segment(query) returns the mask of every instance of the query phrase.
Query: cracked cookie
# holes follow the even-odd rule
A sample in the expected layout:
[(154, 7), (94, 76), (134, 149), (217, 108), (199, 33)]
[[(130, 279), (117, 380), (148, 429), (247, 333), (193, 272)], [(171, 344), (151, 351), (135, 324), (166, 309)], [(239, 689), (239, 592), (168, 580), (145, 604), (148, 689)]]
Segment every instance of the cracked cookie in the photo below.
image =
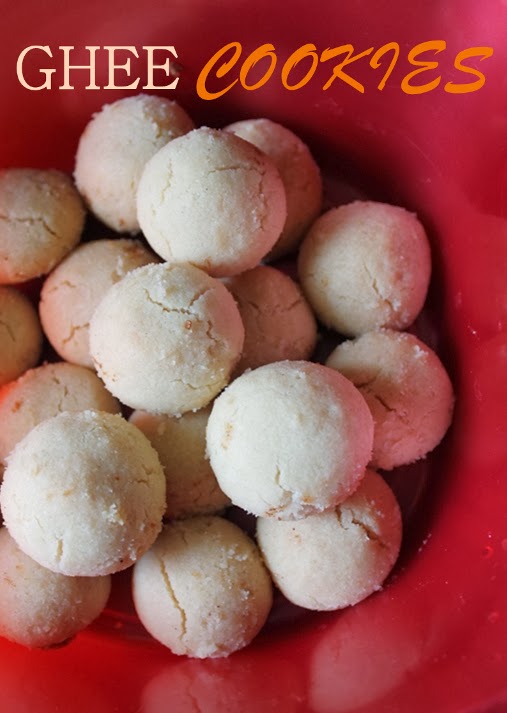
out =
[(78, 243), (81, 237), (85, 220), (85, 208), (78, 192), (70, 177), (60, 171), (29, 168), (10, 168), (0, 170), (0, 284), (18, 284), (49, 273)]
[(224, 283), (236, 300), (245, 330), (245, 338), (241, 358), (235, 370), (235, 375), (271, 362), (287, 360), (307, 360), (312, 356), (317, 340), (317, 324), (312, 310), (297, 284), (285, 273), (269, 265), (260, 265), (233, 277), (224, 278)]
[(140, 179), (137, 194), (138, 220), (144, 235), (155, 252), (168, 262), (190, 262), (217, 278), (239, 273), (256, 266), (275, 244), (283, 228), (287, 214), (285, 188), (277, 168), (271, 159), (252, 144), (229, 132), (205, 127), (200, 127), (172, 141), (162, 148), (147, 162)]
[(357, 336), (365, 332), (381, 328), (404, 329), (411, 325), (422, 309), (427, 293), (431, 270), (430, 246), (425, 230), (416, 215), (401, 207), (379, 202), (358, 200), (327, 211), (315, 221), (301, 244), (298, 259), (298, 274), (304, 292), (320, 322), (346, 336)]
[(135, 409), (175, 415), (206, 406), (226, 385), (240, 356), (244, 339), (244, 330), (237, 306), (231, 294), (222, 283), (195, 266), (185, 263), (162, 263), (138, 268), (129, 273), (109, 289), (95, 311), (90, 324), (90, 349), (98, 373), (110, 391), (123, 403)]
[(0, 476), (3, 471), (8, 456), (18, 442), (33, 428), (41, 422), (64, 411), (73, 412), (92, 409), (114, 413), (120, 413), (120, 405), (117, 399), (111, 395), (95, 372), (87, 368), (62, 361), (43, 364), (27, 371), (15, 381), (10, 382), (0, 389), (0, 422), (3, 426), (0, 430)]
[(176, 654), (199, 658), (216, 658), (226, 656), (248, 645), (264, 625), (272, 605), (272, 583), (255, 542), (235, 524), (218, 516), (200, 516), (167, 524), (154, 544), (133, 568), (132, 589), (135, 608), (142, 623), (151, 635)]
[(349, 496), (358, 486), (370, 459), (373, 439), (373, 419), (364, 398), (352, 383), (336, 371), (320, 364), (303, 361), (284, 361), (266, 365), (240, 375), (215, 399), (207, 428), (207, 450), (211, 464), (220, 486), (234, 504), (254, 515), (284, 519), (297, 519), (335, 506)]
[(372, 459), (372, 467), (388, 470), (411, 463), (425, 456), (440, 443), (451, 423), (454, 403), (453, 386), (445, 368), (436, 353), (413, 334), (384, 329), (364, 334), (354, 340), (347, 340), (338, 345), (328, 357), (326, 365), (339, 371), (352, 381), (363, 395), (371, 411), (375, 423)]
[(272, 159), (278, 169), (285, 187), (287, 202), (287, 217), (281, 233), (266, 259), (273, 260), (292, 253), (298, 246), (307, 230), (320, 213), (323, 201), (323, 190), (320, 169), (307, 146), (302, 139), (286, 127), (267, 118), (255, 118), (242, 120), (228, 125), (225, 129), (255, 145)]
[(383, 478), (373, 470), (367, 469), (358, 489), (336, 508), (294, 522), (258, 517), (256, 533), (258, 544), (275, 583), (288, 600), (299, 606), (314, 610), (335, 610), (356, 604), (381, 588), (396, 562), (401, 545), (402, 531), (401, 513), (395, 496)]
[(45, 648), (59, 646), (66, 643), (98, 617), (106, 605), (111, 589), (111, 576), (91, 577), (73, 577), (53, 572), (40, 565), (21, 551), (5, 527), (0, 529), (0, 635), (30, 648)]
[(74, 177), (78, 188), (91, 212), (106, 225), (117, 232), (135, 234), (140, 230), (137, 218), (136, 193), (140, 176), (147, 161), (168, 142), (194, 128), (194, 121), (178, 103), (163, 97), (145, 94), (139, 94), (105, 104), (100, 111), (93, 115), (80, 137), (75, 158)]
[(43, 342), (43, 332), (36, 309), (28, 298), (16, 288), (8, 286), (0, 286), (0, 386), (20, 377), (26, 370), (35, 366), (38, 362), (41, 354)]
[(211, 404), (196, 411), (189, 411), (179, 416), (172, 416), (137, 410), (132, 413), (129, 420), (145, 434), (158, 454), (165, 473), (167, 490), (167, 505), (165, 519), (179, 519), (196, 515), (219, 513), (230, 504), (230, 500), (221, 490), (206, 455), (206, 427), (211, 409)]
[(116, 283), (128, 272), (143, 265), (160, 262), (159, 258), (141, 241), (127, 238), (105, 238), (82, 243), (67, 255), (45, 280), (40, 293), (39, 312), (42, 325), (45, 333), (52, 346), (61, 358), (75, 364), (94, 368), (93, 360), (89, 352), (89, 324), (95, 309), (109, 287)]
[(119, 415), (89, 410), (77, 413), (63, 412), (38, 424), (15, 447), (8, 459), (0, 492), (0, 503), (6, 526), (20, 548), (42, 566), (57, 572), (73, 576), (100, 576), (125, 569), (134, 563), (153, 543), (161, 529), (165, 502), (165, 479), (158, 456), (146, 437), (132, 424)]

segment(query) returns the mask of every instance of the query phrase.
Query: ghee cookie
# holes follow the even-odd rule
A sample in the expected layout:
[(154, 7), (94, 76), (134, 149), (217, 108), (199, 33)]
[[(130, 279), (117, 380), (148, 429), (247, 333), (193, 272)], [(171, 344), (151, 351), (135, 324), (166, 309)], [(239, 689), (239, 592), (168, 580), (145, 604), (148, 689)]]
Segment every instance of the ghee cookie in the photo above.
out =
[(449, 428), (452, 418), (454, 403), (453, 386), (446, 370), (436, 353), (413, 334), (390, 330), (379, 330), (342, 343), (335, 348), (326, 361), (327, 366), (337, 369), (354, 383), (363, 395), (371, 411), (375, 426), (372, 459), (373, 467), (389, 470), (401, 465), (409, 464), (423, 457), (437, 446)]
[(225, 129), (255, 145), (272, 159), (278, 169), (285, 187), (287, 202), (287, 218), (280, 236), (266, 258), (270, 260), (279, 258), (295, 251), (309, 227), (319, 215), (323, 201), (323, 189), (320, 169), (306, 144), (293, 132), (283, 125), (266, 118), (256, 118), (238, 121), (228, 125)]
[(226, 385), (241, 353), (244, 339), (244, 329), (238, 309), (231, 294), (223, 284), (200, 269), (187, 263), (161, 264), (138, 267), (109, 289), (95, 311), (90, 324), (90, 349), (98, 373), (110, 391), (123, 403), (134, 409), (176, 415), (206, 406)]
[(4, 526), (0, 531), (0, 636), (30, 648), (46, 648), (64, 644), (89, 625), (100, 615), (107, 603), (111, 588), (111, 577), (107, 575), (100, 577), (71, 577), (51, 571), (40, 565), (21, 551)]
[(284, 519), (298, 519), (337, 505), (356, 489), (370, 460), (373, 437), (373, 420), (364, 398), (350, 381), (334, 370), (319, 364), (302, 361), (285, 361), (266, 365), (240, 375), (214, 401), (207, 428), (207, 449), (211, 464), (221, 488), (235, 504), (254, 515)]
[(35, 366), (38, 362), (41, 355), (43, 340), (42, 328), (35, 307), (25, 295), (14, 287), (0, 286), (0, 386), (17, 378), (27, 370)]
[(145, 164), (160, 148), (173, 139), (186, 133), (194, 128), (194, 122), (179, 104), (166, 98), (144, 94), (139, 94), (106, 104), (90, 120), (80, 137), (75, 158), (74, 177), (78, 188), (91, 212), (107, 226), (118, 232), (136, 234), (139, 230), (136, 205), (136, 193), (139, 179)]
[(168, 262), (190, 262), (216, 277), (237, 274), (253, 267), (269, 252), (279, 237), (284, 225), (287, 213), (285, 189), (279, 173), (271, 159), (252, 144), (227, 131), (202, 127), (172, 141), (156, 153), (146, 165), (139, 182), (137, 197), (138, 220), (145, 237), (155, 252)]
[(71, 178), (61, 171), (24, 168), (8, 168), (0, 171), (0, 284), (18, 284), (49, 273), (79, 242), (84, 227), (85, 209), (83, 202)]
[(257, 519), (257, 541), (274, 582), (288, 600), (297, 605), (312, 610), (334, 610), (354, 605), (380, 589), (397, 560), (401, 544), (402, 524), (400, 509), (394, 494), (379, 474), (368, 469), (357, 490), (336, 508), (293, 522), (262, 518)]
[(431, 259), (429, 242), (425, 231), (417, 216), (401, 207), (373, 201), (355, 201), (327, 211), (315, 221), (301, 244), (298, 260), (298, 272), (302, 287), (317, 316), (323, 324), (346, 336), (357, 336), (365, 332), (381, 328), (404, 329), (414, 322), (425, 302), (431, 271)]
[(121, 407), (117, 399), (110, 394), (99, 377), (90, 369), (65, 362), (44, 363), (46, 364), (29, 370), (16, 380), (9, 383), (0, 389), (0, 422), (3, 426), (0, 430), (0, 475), (3, 471), (7, 457), (17, 443), (33, 428), (41, 422), (64, 411), (77, 412), (91, 409), (120, 414)]
[(213, 658), (224, 657), (248, 645), (263, 627), (272, 606), (272, 584), (256, 544), (237, 525), (217, 516), (202, 516), (174, 522), (166, 526), (153, 546), (134, 566), (132, 583), (133, 599), (138, 616), (150, 634), (176, 654), (197, 658)]
[(179, 519), (198, 515), (220, 513), (230, 504), (230, 500), (221, 490), (206, 455), (206, 428), (211, 405), (195, 411), (189, 411), (179, 416), (172, 416), (137, 410), (132, 413), (129, 420), (141, 430), (158, 453), (166, 478), (167, 505), (165, 515), (167, 519)]
[(93, 360), (89, 352), (89, 324), (94, 311), (109, 287), (116, 283), (128, 272), (142, 265), (159, 262), (159, 258), (140, 241), (128, 238), (97, 239), (77, 246), (50, 274), (45, 280), (40, 293), (39, 314), (44, 331), (49, 341), (60, 357), (72, 363), (94, 368)]
[(42, 422), (28, 433), (15, 447), (8, 459), (0, 492), (0, 503), (6, 527), (21, 549), (41, 565), (56, 572), (72, 576), (101, 576), (122, 570), (133, 564), (153, 543), (161, 529), (165, 502), (165, 477), (157, 455), (146, 437), (134, 426), (119, 415), (90, 410), (77, 413), (64, 412)]
[(312, 310), (297, 284), (286, 274), (271, 266), (260, 265), (233, 277), (224, 278), (224, 283), (233, 295), (237, 303), (245, 330), (245, 339), (242, 354), (235, 374), (272, 362), (287, 360), (307, 360), (312, 356), (317, 340), (317, 324)]

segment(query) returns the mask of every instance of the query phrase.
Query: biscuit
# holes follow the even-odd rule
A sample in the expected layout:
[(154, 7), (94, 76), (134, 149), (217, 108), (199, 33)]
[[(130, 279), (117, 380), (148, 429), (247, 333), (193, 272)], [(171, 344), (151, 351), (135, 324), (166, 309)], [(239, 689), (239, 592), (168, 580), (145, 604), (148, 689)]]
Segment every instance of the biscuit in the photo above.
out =
[(89, 410), (76, 413), (63, 412), (38, 424), (16, 446), (9, 456), (0, 492), (0, 503), (6, 526), (20, 548), (42, 566), (59, 573), (74, 576), (100, 576), (126, 569), (152, 545), (161, 529), (165, 502), (165, 477), (157, 455), (146, 437), (134, 426), (119, 415)]
[(18, 284), (49, 273), (79, 242), (84, 227), (85, 209), (81, 198), (70, 177), (61, 171), (24, 168), (8, 168), (0, 171), (0, 284)]
[(224, 283), (236, 300), (245, 330), (245, 338), (242, 354), (236, 369), (235, 374), (272, 362), (287, 360), (307, 360), (312, 356), (317, 340), (317, 324), (312, 310), (297, 284), (285, 273), (269, 265), (260, 265), (233, 277), (223, 279)]
[(109, 575), (98, 577), (71, 577), (51, 571), (40, 565), (21, 551), (5, 527), (0, 529), (0, 635), (30, 648), (45, 648), (64, 644), (92, 623), (101, 613), (106, 605), (111, 589), (111, 579)]
[(280, 236), (265, 259), (273, 260), (294, 252), (308, 229), (320, 213), (323, 201), (323, 190), (320, 170), (309, 149), (302, 139), (283, 125), (266, 118), (254, 118), (235, 122), (226, 126), (225, 130), (230, 131), (255, 145), (272, 159), (278, 169), (285, 187), (287, 202), (287, 217)]
[(253, 145), (229, 132), (202, 127), (176, 139), (158, 151), (146, 165), (139, 182), (137, 197), (138, 220), (146, 239), (156, 253), (169, 262), (190, 262), (217, 278), (240, 273), (257, 265), (273, 246), (282, 231), (287, 214), (285, 189), (279, 173), (271, 159)]
[(134, 234), (139, 232), (136, 204), (136, 193), (139, 179), (145, 164), (163, 145), (194, 128), (193, 120), (179, 104), (166, 98), (145, 94), (138, 94), (106, 104), (89, 121), (80, 137), (75, 158), (74, 177), (78, 188), (91, 212), (103, 223), (117, 232)]
[(423, 457), (437, 446), (449, 428), (452, 418), (454, 403), (453, 387), (448, 374), (437, 354), (413, 334), (389, 330), (379, 330), (342, 343), (335, 348), (326, 361), (327, 366), (337, 369), (354, 383), (363, 395), (371, 411), (375, 426), (372, 459), (373, 467), (388, 470), (411, 463)]
[(26, 370), (36, 366), (40, 358), (43, 344), (43, 334), (37, 311), (27, 296), (15, 288), (7, 286), (0, 286), (0, 386), (17, 378)]
[(97, 239), (83, 243), (74, 249), (50, 274), (45, 280), (40, 293), (39, 311), (41, 322), (48, 340), (60, 357), (72, 363), (94, 368), (93, 360), (89, 352), (89, 323), (95, 309), (109, 287), (116, 283), (129, 271), (146, 264), (159, 262), (159, 258), (140, 241), (128, 238)]
[(134, 566), (132, 584), (133, 600), (139, 618), (150, 634), (176, 654), (197, 658), (213, 658), (224, 657), (248, 645), (264, 625), (272, 605), (272, 583), (256, 545), (238, 526), (218, 516), (202, 516), (174, 522), (166, 526), (153, 546)]
[(2, 473), (7, 457), (17, 443), (33, 428), (41, 422), (64, 411), (77, 412), (91, 409), (105, 411), (112, 413), (119, 413), (121, 408), (118, 400), (109, 393), (98, 376), (90, 369), (65, 362), (56, 362), (45, 364), (27, 371), (16, 380), (9, 383), (0, 389), (0, 422), (3, 426), (0, 430), (0, 474)]
[(276, 585), (288, 600), (297, 605), (312, 610), (336, 610), (356, 604), (380, 589), (396, 562), (401, 545), (402, 529), (401, 512), (395, 496), (381, 476), (374, 471), (368, 469), (357, 490), (337, 507), (295, 522), (263, 518), (257, 520), (256, 537), (266, 564)]
[(98, 373), (110, 391), (123, 403), (134, 409), (176, 415), (206, 406), (226, 385), (241, 353), (244, 339), (244, 328), (234, 299), (222, 283), (198, 268), (186, 263), (162, 264), (138, 267), (109, 289), (95, 311), (90, 324), (90, 349)]
[(232, 503), (257, 516), (296, 519), (333, 507), (350, 495), (357, 487), (370, 460), (373, 437), (373, 420), (364, 398), (351, 382), (334, 370), (319, 364), (302, 361), (284, 361), (266, 365), (240, 375), (214, 401), (207, 428), (207, 449), (211, 464), (221, 488), (231, 499)]
[(158, 453), (166, 478), (166, 494), (167, 505), (165, 515), (167, 519), (179, 519), (196, 515), (218, 513), (223, 510), (230, 504), (230, 500), (221, 490), (206, 455), (206, 428), (211, 406), (195, 411), (189, 411), (179, 416), (159, 415), (137, 410), (132, 413), (129, 420), (141, 430)]
[(404, 329), (411, 325), (421, 310), (426, 298), (431, 271), (431, 259), (429, 242), (425, 231), (417, 216), (401, 207), (373, 201), (355, 201), (336, 208), (331, 208), (316, 220), (302, 242), (298, 258), (298, 274), (304, 292), (321, 323), (346, 336), (357, 336), (365, 332), (381, 328)]

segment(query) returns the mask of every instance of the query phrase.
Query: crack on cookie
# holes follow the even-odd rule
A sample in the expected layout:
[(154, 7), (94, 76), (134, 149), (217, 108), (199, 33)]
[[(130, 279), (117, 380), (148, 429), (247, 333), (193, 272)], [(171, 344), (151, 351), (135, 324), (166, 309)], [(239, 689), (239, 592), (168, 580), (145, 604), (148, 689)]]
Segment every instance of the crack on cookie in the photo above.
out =
[(16, 341), (16, 336), (15, 331), (14, 331), (9, 323), (5, 321), (0, 319), (0, 327), (3, 327), (6, 331), (9, 336), (10, 340), (15, 343)]
[(159, 569), (164, 585), (169, 597), (180, 616), (180, 623), (181, 623), (179, 636), (179, 640), (182, 642), (187, 632), (187, 618), (185, 610), (179, 601), (170, 580), (164, 561), (159, 557)]

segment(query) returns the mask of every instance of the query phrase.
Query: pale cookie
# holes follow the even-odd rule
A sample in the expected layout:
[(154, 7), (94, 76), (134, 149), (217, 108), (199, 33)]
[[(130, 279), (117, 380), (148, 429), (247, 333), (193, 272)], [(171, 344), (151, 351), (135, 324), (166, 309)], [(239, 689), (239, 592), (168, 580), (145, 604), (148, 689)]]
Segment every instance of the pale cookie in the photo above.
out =
[(279, 171), (286, 191), (287, 203), (287, 218), (281, 234), (267, 258), (271, 260), (292, 253), (298, 246), (307, 230), (320, 213), (323, 201), (323, 190), (320, 170), (309, 149), (302, 139), (286, 127), (267, 118), (255, 118), (242, 120), (228, 125), (225, 130), (230, 131), (255, 145), (272, 159)]
[(367, 333), (358, 338), (341, 343), (328, 357), (326, 364), (338, 370), (353, 382), (362, 393), (371, 411), (375, 425), (372, 459), (372, 466), (387, 470), (416, 461), (434, 449), (442, 439), (451, 423), (454, 403), (453, 386), (446, 370), (436, 353), (414, 335), (390, 330), (382, 330), (375, 332)]
[(118, 415), (97, 411), (86, 411), (77, 413), (64, 412), (39, 424), (18, 443), (9, 457), (0, 492), (0, 502), (5, 524), (21, 549), (41, 565), (61, 574), (84, 576), (99, 576), (123, 570), (133, 564), (153, 543), (161, 529), (165, 502), (165, 477), (157, 455), (146, 437), (133, 425)]
[(238, 526), (218, 516), (202, 516), (174, 522), (166, 526), (152, 548), (135, 564), (133, 572), (133, 599), (138, 616), (149, 633), (176, 654), (197, 658), (224, 657), (247, 646), (263, 627), (272, 606), (272, 584), (256, 545)]
[(21, 283), (48, 273), (75, 247), (81, 238), (85, 219), (85, 209), (81, 198), (70, 177), (61, 171), (24, 168), (0, 169), (0, 284), (10, 284)]
[(194, 128), (193, 121), (182, 107), (176, 102), (163, 97), (144, 94), (126, 97), (105, 105), (90, 120), (80, 137), (75, 158), (74, 177), (78, 188), (91, 212), (106, 225), (118, 232), (133, 234), (139, 232), (136, 204), (136, 193), (139, 179), (145, 164), (160, 148), (173, 139), (186, 133)]
[(364, 478), (355, 493), (337, 507), (295, 522), (286, 522), (273, 519), (259, 518), (257, 522), (257, 540), (267, 566), (277, 586), (288, 600), (297, 605), (312, 610), (335, 610), (356, 604), (380, 589), (396, 562), (401, 545), (402, 531), (401, 513), (395, 495), (379, 474), (368, 469)]
[(211, 406), (195, 411), (189, 411), (179, 416), (159, 415), (137, 410), (132, 413), (129, 420), (143, 432), (158, 453), (166, 477), (167, 503), (165, 515), (167, 519), (178, 519), (197, 515), (218, 513), (223, 510), (230, 504), (230, 500), (221, 490), (206, 455), (206, 428)]
[(425, 301), (431, 272), (431, 259), (429, 242), (425, 231), (417, 216), (401, 207), (372, 201), (356, 201), (329, 210), (316, 220), (301, 244), (298, 260), (298, 272), (303, 290), (321, 322), (346, 336), (356, 336), (368, 331), (381, 328), (403, 329), (409, 326), (419, 314)]
[(125, 404), (135, 409), (175, 415), (206, 406), (226, 385), (241, 353), (244, 339), (244, 329), (235, 300), (223, 284), (200, 269), (189, 264), (170, 264), (165, 263), (137, 268), (109, 289), (93, 315), (90, 326), (90, 348), (98, 373), (110, 391)]
[(235, 374), (272, 362), (287, 360), (307, 360), (312, 356), (317, 340), (317, 323), (309, 304), (296, 283), (286, 274), (268, 265), (260, 265), (237, 276), (224, 279), (224, 283), (233, 295), (237, 303), (245, 330), (245, 339), (242, 355)]
[(255, 515), (285, 519), (298, 519), (334, 506), (350, 495), (358, 486), (371, 455), (373, 436), (373, 421), (364, 398), (351, 382), (334, 370), (319, 364), (302, 361), (284, 361), (263, 366), (237, 377), (214, 402), (207, 428), (207, 448), (211, 464), (220, 486), (234, 504)]
[(93, 368), (94, 364), (89, 352), (89, 324), (94, 311), (109, 287), (116, 283), (129, 271), (146, 264), (159, 262), (159, 258), (140, 241), (126, 238), (113, 238), (96, 240), (84, 243), (75, 248), (50, 274), (45, 281), (40, 292), (39, 314), (44, 331), (49, 341), (59, 356), (70, 362)]
[(0, 476), (3, 471), (7, 457), (17, 443), (33, 428), (41, 422), (64, 411), (78, 412), (91, 409), (116, 413), (120, 413), (120, 405), (117, 399), (111, 395), (97, 375), (90, 369), (65, 362), (45, 363), (44, 365), (29, 370), (16, 380), (9, 383), (0, 389), (0, 422), (2, 426), (0, 430)]
[(0, 386), (19, 377), (24, 371), (35, 366), (38, 362), (42, 351), (43, 337), (41, 325), (35, 308), (27, 297), (17, 289), (12, 287), (0, 286)]
[(190, 262), (216, 277), (237, 274), (253, 267), (271, 250), (283, 228), (287, 214), (285, 189), (279, 173), (272, 160), (253, 145), (229, 132), (202, 127), (168, 143), (147, 163), (140, 180), (137, 197), (138, 217), (141, 228), (150, 245), (164, 260), (172, 262)]
[(111, 588), (111, 579), (109, 575), (98, 577), (71, 577), (51, 571), (40, 565), (21, 551), (5, 527), (0, 528), (0, 635), (30, 648), (45, 648), (64, 644), (92, 623), (102, 612), (107, 603)]

